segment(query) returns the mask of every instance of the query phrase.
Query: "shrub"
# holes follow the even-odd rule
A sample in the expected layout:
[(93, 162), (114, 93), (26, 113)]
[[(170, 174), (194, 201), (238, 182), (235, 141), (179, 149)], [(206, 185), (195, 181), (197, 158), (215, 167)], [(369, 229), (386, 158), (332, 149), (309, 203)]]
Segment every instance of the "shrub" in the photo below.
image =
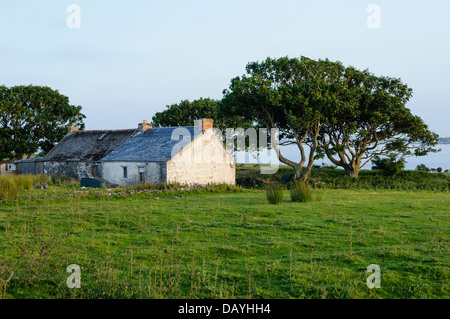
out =
[(52, 185), (57, 186), (75, 186), (79, 185), (79, 181), (75, 179), (72, 177), (64, 175), (51, 175), (51, 178), (50, 176), (49, 181)]
[(416, 170), (421, 171), (429, 172), (430, 171), (430, 167), (429, 169), (425, 164), (419, 164), (421, 165), (417, 165)]
[(34, 184), (38, 185), (39, 184), (50, 184), (51, 182), (51, 176), (42, 174), (40, 175), (35, 175), (34, 178)]
[(15, 182), (18, 190), (30, 190), (33, 188), (34, 180), (34, 176), (32, 175), (19, 175), (14, 177)]
[(381, 170), (384, 174), (393, 178), (403, 170), (405, 166), (405, 159), (403, 158), (397, 158), (397, 155), (391, 154), (385, 158), (381, 158), (377, 155), (372, 161), (373, 164), (372, 169), (377, 170)]
[(292, 185), (290, 192), (291, 200), (294, 202), (307, 202), (312, 201), (312, 198), (311, 189), (307, 184), (302, 181), (298, 180), (296, 180)]
[(32, 190), (33, 186), (38, 184), (47, 183), (50, 179), (50, 177), (43, 175), (10, 175), (6, 176), (0, 176), (0, 200), (13, 200), (17, 199), (20, 191), (25, 190)]
[(18, 191), (17, 185), (14, 178), (7, 176), (0, 176), (0, 200), (13, 200), (17, 198), (18, 194), (19, 189)]
[(265, 188), (266, 193), (266, 197), (270, 204), (281, 204), (281, 203), (283, 199), (283, 186), (276, 182), (272, 183), (268, 183)]

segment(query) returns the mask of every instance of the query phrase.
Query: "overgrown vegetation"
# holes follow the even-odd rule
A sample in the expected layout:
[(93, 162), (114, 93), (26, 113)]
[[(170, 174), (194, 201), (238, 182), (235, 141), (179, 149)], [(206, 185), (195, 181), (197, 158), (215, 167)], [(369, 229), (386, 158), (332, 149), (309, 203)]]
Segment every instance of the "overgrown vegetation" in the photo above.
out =
[(277, 182), (272, 182), (274, 183), (268, 183), (265, 188), (266, 195), (267, 201), (271, 204), (277, 205), (282, 203), (284, 190), (282, 185)]
[(48, 183), (53, 179), (49, 176), (43, 175), (6, 175), (4, 176), (0, 176), (0, 200), (13, 200), (17, 199), (20, 191), (25, 190), (31, 190), (35, 184)]
[(398, 159), (396, 155), (391, 154), (386, 157), (382, 158), (378, 156), (376, 157), (372, 160), (372, 165), (373, 163), (372, 169), (377, 170), (381, 170), (384, 174), (393, 178), (397, 175), (402, 171), (404, 170), (405, 164), (405, 159), (401, 157), (399, 158)]
[[(350, 178), (346, 175), (345, 171), (341, 169), (319, 168), (312, 169), (309, 185), (314, 189), (322, 188), (331, 189), (383, 189), (406, 190), (419, 190), (450, 191), (450, 174), (446, 173), (430, 173), (422, 171), (418, 171), (406, 170), (399, 173), (393, 178), (377, 170), (361, 170), (360, 174), (358, 178)], [(259, 187), (270, 181), (281, 181), (282, 177), (288, 174), (293, 174), (293, 170), (287, 166), (280, 166), (278, 172), (272, 175), (261, 175), (259, 165), (243, 164), (237, 164), (237, 180), (238, 184), (244, 184), (248, 187)]]
[(300, 180), (297, 180), (292, 183), (290, 190), (290, 196), (292, 201), (295, 202), (308, 202), (312, 201), (312, 192), (310, 187), (304, 182)]

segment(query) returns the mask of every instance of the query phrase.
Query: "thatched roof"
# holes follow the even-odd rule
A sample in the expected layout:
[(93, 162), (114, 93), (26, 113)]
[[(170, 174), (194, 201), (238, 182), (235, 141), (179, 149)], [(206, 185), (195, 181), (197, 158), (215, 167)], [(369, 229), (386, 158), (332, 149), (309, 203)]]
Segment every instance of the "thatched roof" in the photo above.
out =
[(137, 133), (137, 129), (128, 129), (126, 130), (102, 130), (80, 131), (75, 131), (68, 134), (44, 157), (44, 161), (97, 161), (109, 154), (115, 149), (128, 140)]

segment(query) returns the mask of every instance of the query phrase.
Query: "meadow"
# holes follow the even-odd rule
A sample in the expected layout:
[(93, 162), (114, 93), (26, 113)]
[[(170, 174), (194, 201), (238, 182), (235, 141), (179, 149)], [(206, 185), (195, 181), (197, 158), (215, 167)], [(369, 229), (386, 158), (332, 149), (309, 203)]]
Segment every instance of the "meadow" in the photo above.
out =
[[(268, 204), (263, 188), (215, 186), (207, 189), (183, 190), (178, 187), (148, 189), (144, 188), (122, 189), (81, 190), (74, 182), (55, 181), (46, 189), (21, 189), (18, 199), (0, 202), (0, 297), (5, 298), (315, 298), (449, 298), (449, 264), (450, 198), (447, 190), (397, 190), (363, 187), (349, 188), (317, 187), (313, 189), (313, 201), (305, 203), (291, 202), (288, 191), (283, 193), (283, 202), (279, 205)], [(81, 266), (81, 289), (68, 289), (66, 281), (69, 275), (65, 270), (70, 263)], [(367, 266), (378, 264), (381, 270), (381, 288), (369, 289), (366, 284)], [(249, 168), (242, 170), (238, 175), (248, 174)]]

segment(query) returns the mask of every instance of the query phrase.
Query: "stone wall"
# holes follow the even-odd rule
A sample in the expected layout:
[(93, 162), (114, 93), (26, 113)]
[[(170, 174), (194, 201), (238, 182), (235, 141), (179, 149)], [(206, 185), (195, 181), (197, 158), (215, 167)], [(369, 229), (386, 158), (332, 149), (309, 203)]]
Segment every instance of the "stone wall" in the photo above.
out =
[[(119, 185), (135, 185), (139, 184), (139, 169), (143, 169), (144, 183), (149, 182), (156, 184), (161, 183), (166, 183), (167, 179), (166, 174), (166, 163), (127, 162), (103, 162), (103, 178), (111, 183)], [(126, 167), (127, 175), (126, 179), (123, 175), (124, 172), (123, 167)]]
[[(44, 174), (51, 175), (63, 175), (72, 177), (76, 179), (87, 178), (92, 176), (91, 171), (91, 166), (97, 163), (87, 162), (68, 161), (66, 162), (44, 162)], [(99, 170), (100, 174), (98, 177), (102, 177), (101, 174), (101, 165)]]

